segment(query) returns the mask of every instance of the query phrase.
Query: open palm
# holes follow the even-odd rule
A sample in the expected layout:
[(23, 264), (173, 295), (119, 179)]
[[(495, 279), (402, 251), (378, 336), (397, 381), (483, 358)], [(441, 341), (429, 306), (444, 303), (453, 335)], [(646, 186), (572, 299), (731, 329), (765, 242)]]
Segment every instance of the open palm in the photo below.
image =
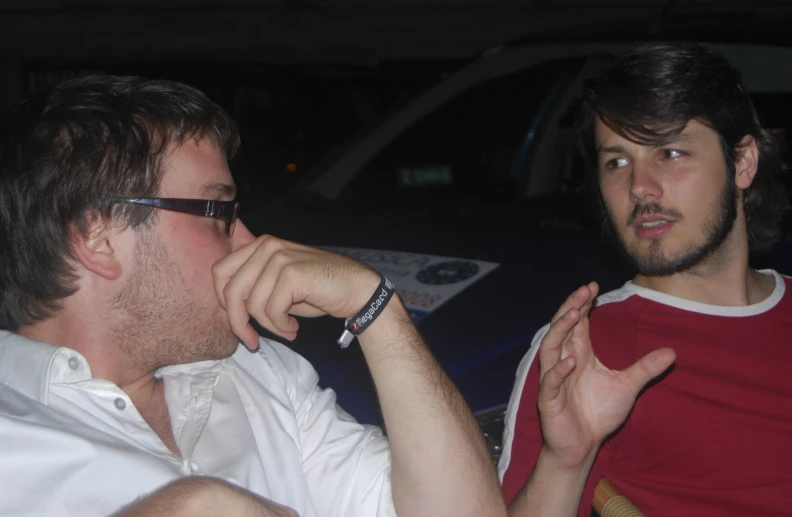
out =
[(549, 329), (540, 344), (539, 361), (541, 376), (538, 405), (545, 447), (567, 467), (576, 468), (594, 455), (605, 438), (619, 427), (626, 419), (640, 390), (651, 380), (667, 369), (675, 359), (675, 352), (669, 348), (658, 349), (648, 354), (623, 371), (610, 370), (599, 361), (594, 353), (589, 335), (589, 313), (598, 292), (598, 284), (592, 283), (579, 289), (569, 297), (556, 314)]

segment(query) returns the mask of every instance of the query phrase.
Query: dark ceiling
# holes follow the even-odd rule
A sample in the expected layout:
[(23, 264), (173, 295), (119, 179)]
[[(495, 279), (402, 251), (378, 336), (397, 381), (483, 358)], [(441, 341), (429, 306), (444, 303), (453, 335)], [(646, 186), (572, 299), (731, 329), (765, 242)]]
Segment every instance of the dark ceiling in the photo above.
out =
[(551, 1), (510, 0), (311, 0), (302, 1), (266, 0), (3, 0), (0, 4), (0, 59), (79, 58), (181, 58), (265, 61), (271, 63), (321, 63), (371, 65), (384, 60), (467, 59), (501, 43), (549, 31), (561, 31), (584, 23), (617, 33), (629, 19), (653, 19), (689, 13), (743, 12), (749, 4), (752, 16), (772, 17), (789, 10), (789, 1), (723, 2), (658, 1), (654, 0), (614, 1), (559, 0)]

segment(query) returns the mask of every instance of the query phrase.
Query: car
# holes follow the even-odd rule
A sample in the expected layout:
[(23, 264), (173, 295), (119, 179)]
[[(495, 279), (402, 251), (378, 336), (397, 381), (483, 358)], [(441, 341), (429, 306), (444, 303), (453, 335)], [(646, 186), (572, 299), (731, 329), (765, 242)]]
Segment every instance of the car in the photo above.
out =
[[(547, 322), (568, 293), (591, 280), (599, 281), (602, 292), (618, 287), (635, 273), (613, 245), (601, 236), (602, 219), (585, 188), (583, 165), (576, 153), (573, 126), (574, 106), (584, 81), (612, 55), (635, 46), (633, 40), (589, 43), (567, 42), (506, 45), (489, 52), (450, 75), (319, 164), (297, 188), (269, 199), (244, 217), (254, 234), (266, 233), (343, 253), (368, 263), (394, 281), (428, 346), (471, 406), (489, 442), (494, 460), (499, 457), (504, 411), (512, 389), (517, 365), (529, 348), (534, 333)], [(336, 390), (339, 404), (362, 423), (383, 425), (375, 390), (359, 346), (341, 349), (334, 343), (344, 323), (329, 317), (302, 321), (298, 338), (290, 345), (314, 364), (324, 385)], [(792, 122), (792, 49), (780, 45), (712, 44), (739, 67), (765, 125), (782, 127)], [(792, 274), (792, 241), (787, 222), (785, 239), (774, 255), (754, 258), (754, 264)]]

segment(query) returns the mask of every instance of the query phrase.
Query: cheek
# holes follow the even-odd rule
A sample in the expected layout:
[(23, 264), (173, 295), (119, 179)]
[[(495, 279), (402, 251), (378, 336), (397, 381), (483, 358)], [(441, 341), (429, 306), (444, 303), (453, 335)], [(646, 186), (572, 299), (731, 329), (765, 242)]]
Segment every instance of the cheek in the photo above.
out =
[(601, 201), (605, 210), (607, 215), (613, 220), (617, 222), (629, 215), (633, 208), (632, 203), (630, 200), (629, 192), (622, 192), (617, 185), (606, 185), (600, 182), (600, 189)]
[(230, 253), (232, 245), (230, 240), (224, 234), (205, 229), (182, 228), (178, 236), (178, 247), (179, 261), (186, 281), (193, 282), (206, 283), (208, 277), (211, 281), (211, 268), (213, 264)]
[(681, 212), (685, 219), (692, 221), (698, 220), (704, 215), (708, 214), (720, 199), (723, 184), (715, 185), (709, 182), (700, 174), (688, 174), (666, 187), (669, 208), (673, 208)]

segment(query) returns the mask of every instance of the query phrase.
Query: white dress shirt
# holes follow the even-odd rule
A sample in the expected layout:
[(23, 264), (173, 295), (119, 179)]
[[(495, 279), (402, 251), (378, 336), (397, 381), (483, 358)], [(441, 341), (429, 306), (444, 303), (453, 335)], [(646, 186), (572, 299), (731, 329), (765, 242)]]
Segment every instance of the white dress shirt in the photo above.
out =
[(253, 354), (241, 346), (231, 358), (162, 368), (157, 374), (163, 379), (174, 437), (183, 457), (173, 455), (143, 419), (125, 393), (110, 381), (93, 378), (87, 360), (76, 352), (0, 330), (0, 515), (73, 516), (106, 516), (163, 485), (186, 475), (209, 475), (229, 481), (296, 510), (301, 517), (367, 517), (396, 515), (392, 504), (389, 443), (378, 428), (361, 425), (336, 405), (334, 391), (319, 389), (317, 373), (305, 359), (277, 342), (261, 339), (259, 352)]

